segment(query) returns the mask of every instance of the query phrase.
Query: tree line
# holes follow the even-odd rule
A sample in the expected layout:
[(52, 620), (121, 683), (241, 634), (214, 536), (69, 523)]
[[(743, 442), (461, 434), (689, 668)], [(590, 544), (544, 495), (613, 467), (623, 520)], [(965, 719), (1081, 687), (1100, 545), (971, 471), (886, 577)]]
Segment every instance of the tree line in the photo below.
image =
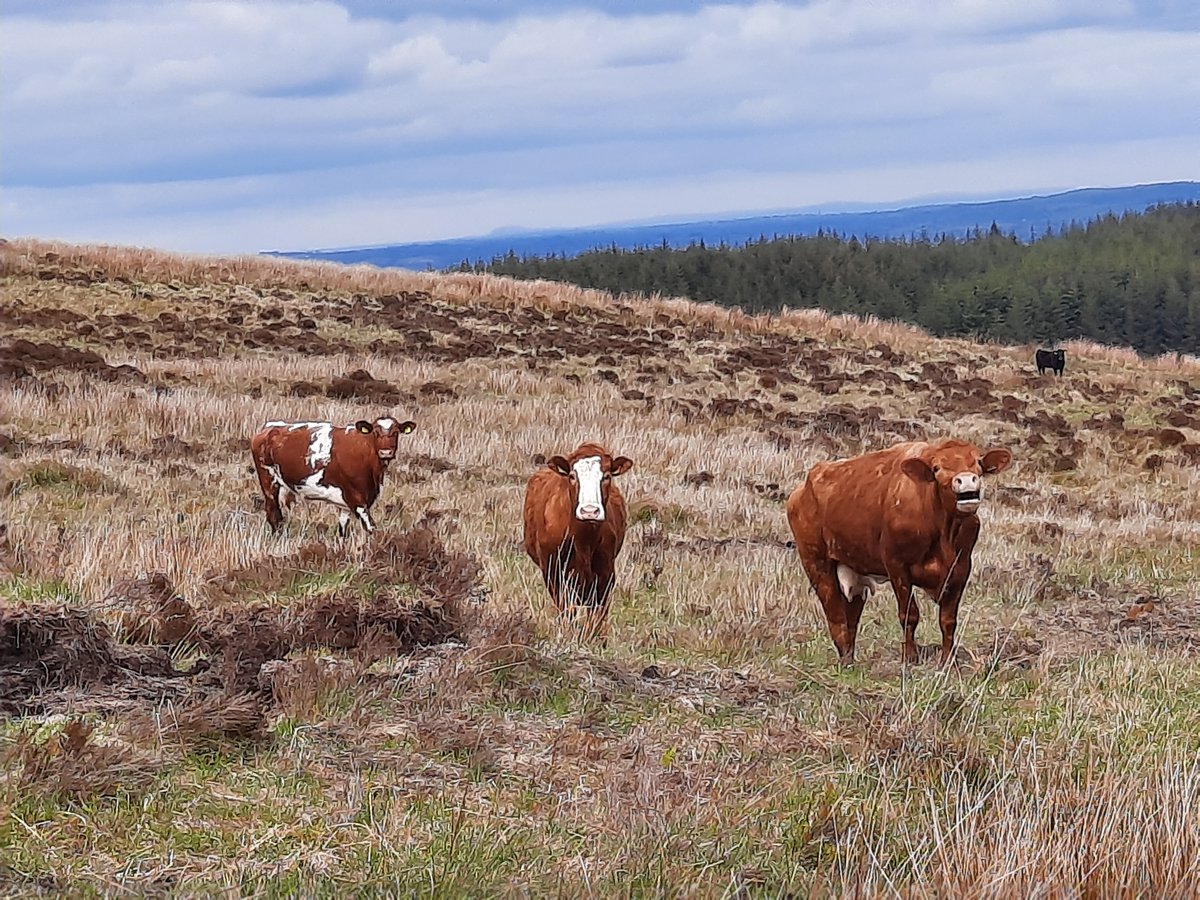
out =
[(860, 239), (827, 232), (805, 237), (763, 237), (748, 244), (707, 246), (702, 241), (678, 250), (666, 246), (598, 249), (575, 256), (499, 256), (486, 263), (463, 261), (458, 270), (567, 282), (612, 292), (680, 296), (759, 313), (805, 307), (916, 323), (936, 335), (1050, 344), (1076, 338), (1131, 347), (1147, 355), (1168, 352), (1200, 353), (1200, 205), (1189, 203), (1153, 207), (1143, 213), (1113, 214), (1023, 240), (994, 226), (959, 236), (921, 234), (907, 239)]

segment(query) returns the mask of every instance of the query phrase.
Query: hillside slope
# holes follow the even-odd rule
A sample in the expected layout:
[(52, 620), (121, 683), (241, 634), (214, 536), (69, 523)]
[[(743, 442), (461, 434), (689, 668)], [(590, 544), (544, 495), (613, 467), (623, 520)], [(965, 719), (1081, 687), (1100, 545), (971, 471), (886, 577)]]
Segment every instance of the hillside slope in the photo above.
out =
[[(758, 318), (683, 302), (629, 298), (483, 276), (434, 276), (257, 259), (211, 260), (14, 241), (0, 248), (0, 519), (9, 529), (0, 544), (0, 707), (12, 718), (0, 728), (0, 883), (27, 891), (219, 889), (340, 893), (383, 882), (403, 893), (718, 895), (728, 891), (819, 894), (1116, 892), (1135, 882), (1154, 894), (1180, 893), (1196, 881), (1200, 673), (1200, 495), (1200, 370), (1105, 348), (1070, 344), (1065, 378), (1038, 377), (1028, 349), (935, 340), (915, 329), (806, 312)], [(877, 594), (864, 618), (857, 667), (841, 670), (787, 535), (783, 499), (815, 461), (944, 434), (1012, 448), (1016, 465), (991, 485), (954, 670), (899, 665), (900, 633), (890, 592)], [(622, 481), (633, 523), (620, 561), (609, 644), (581, 645), (552, 617), (539, 576), (519, 545), (521, 492), (540, 459), (594, 437), (635, 461)], [(268, 418), (350, 421), (388, 411), (416, 420), (375, 509), (380, 535), (337, 543), (330, 508), (303, 505), (282, 537), (267, 532), (246, 445)], [(919, 641), (936, 642), (936, 617), (927, 603)]]

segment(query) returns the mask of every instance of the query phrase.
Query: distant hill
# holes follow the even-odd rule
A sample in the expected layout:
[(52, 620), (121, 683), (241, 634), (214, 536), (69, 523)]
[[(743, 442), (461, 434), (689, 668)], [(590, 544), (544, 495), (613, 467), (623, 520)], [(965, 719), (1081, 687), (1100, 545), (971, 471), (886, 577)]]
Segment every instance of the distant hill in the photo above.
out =
[(845, 237), (907, 238), (946, 233), (960, 237), (976, 228), (987, 229), (994, 223), (1004, 232), (1013, 234), (1023, 241), (1110, 213), (1139, 212), (1158, 204), (1200, 201), (1200, 182), (1173, 182), (1114, 188), (1089, 188), (1048, 195), (988, 201), (934, 204), (882, 210), (845, 212), (807, 212), (653, 225), (617, 225), (569, 230), (514, 232), (428, 242), (397, 244), (361, 248), (295, 251), (268, 251), (271, 255), (420, 270), (449, 268), (464, 262), (489, 261), (512, 251), (519, 256), (575, 255), (596, 248), (618, 247), (624, 249), (662, 245), (679, 248), (695, 243), (739, 245), (764, 238), (834, 232)]

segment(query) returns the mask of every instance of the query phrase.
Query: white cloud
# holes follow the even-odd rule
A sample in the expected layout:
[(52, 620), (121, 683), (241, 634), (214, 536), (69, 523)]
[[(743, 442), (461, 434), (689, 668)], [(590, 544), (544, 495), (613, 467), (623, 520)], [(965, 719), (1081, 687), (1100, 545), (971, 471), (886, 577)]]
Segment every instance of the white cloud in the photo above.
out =
[[(1117, 0), (826, 0), (699, 6), (663, 2), (645, 13), (492, 4), (486, 17), (436, 15), (454, 4), (430, 4), (423, 15), (384, 17), (380, 3), (221, 2), (75, 5), (59, 16), (21, 3), (0, 28), (0, 143), (6, 199), (2, 228), (20, 233), (112, 228), (138, 242), (215, 249), (237, 234), (248, 249), (297, 241), (325, 246), (477, 232), (495, 202), (509, 213), (498, 225), (574, 224), (691, 211), (753, 208), (752, 198), (784, 198), (796, 205), (835, 198), (845, 171), (876, 190), (878, 200), (915, 193), (885, 189), (904, 172), (974, 172), (980, 186), (1059, 184), (1053, 164), (1066, 147), (1141, 182), (1181, 177), (1173, 167), (1181, 148), (1200, 151), (1200, 121), (1188, 114), (1200, 89), (1200, 26), (1186, 8), (1149, 8)], [(1162, 152), (1124, 163), (1106, 149), (1122, 142), (1161, 139)], [(290, 231), (271, 224), (280, 210), (308, 210)], [(368, 214), (382, 199), (415, 216)]]

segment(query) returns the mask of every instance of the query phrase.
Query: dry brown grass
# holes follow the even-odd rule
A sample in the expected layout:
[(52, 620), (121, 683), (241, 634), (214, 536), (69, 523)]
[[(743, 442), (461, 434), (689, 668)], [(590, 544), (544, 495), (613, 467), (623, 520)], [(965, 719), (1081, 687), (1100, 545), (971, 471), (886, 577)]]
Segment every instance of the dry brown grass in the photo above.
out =
[[(692, 895), (991, 895), (1180, 894), (1194, 876), (1196, 775), (1200, 613), (1200, 498), (1195, 489), (1200, 410), (1193, 360), (1139, 361), (1107, 348), (1070, 345), (1067, 377), (1038, 378), (1028, 349), (935, 340), (909, 327), (798, 310), (761, 318), (666, 298), (612, 298), (559, 285), (310, 265), (270, 259), (214, 260), (14, 241), (6, 246), (0, 306), (13, 315), (10, 337), (100, 354), (107, 369), (82, 356), (45, 352), (31, 371), (0, 384), (0, 504), (8, 541), (0, 597), (35, 609), (61, 602), (62, 660), (93, 638), (94, 679), (19, 682), (43, 710), (99, 714), (99, 730), (75, 751), (29, 756), (26, 796), (7, 781), (0, 802), (24, 823), (0, 826), (0, 850), (22, 878), (79, 890), (194, 884), (198, 890), (345, 894), (372, 882), (413, 893)], [(921, 436), (952, 435), (1012, 448), (1017, 463), (992, 486), (963, 612), (961, 665), (947, 673), (899, 665), (899, 628), (886, 590), (867, 609), (855, 670), (837, 670), (823, 620), (787, 541), (782, 500), (814, 462)], [(596, 438), (636, 463), (622, 481), (633, 519), (619, 565), (608, 646), (595, 647), (561, 626), (519, 541), (521, 493), (539, 458)], [(361, 368), (395, 413), (415, 420), (375, 510), (382, 534), (336, 542), (330, 509), (301, 505), (282, 536), (269, 534), (249, 461), (247, 438), (268, 418), (354, 420), (383, 411), (334, 383)], [(46, 787), (65, 765), (124, 772), (87, 747), (111, 732), (147, 756), (130, 793), (105, 776), (83, 816)], [(177, 679), (130, 670), (113, 636), (167, 644)], [(418, 600), (428, 612), (452, 603), (462, 619), (423, 618), (387, 618)], [(13, 760), (31, 752), (21, 725), (0, 733)], [(168, 624), (178, 598), (196, 621), (167, 639)], [(264, 327), (296, 345), (243, 342)]]

